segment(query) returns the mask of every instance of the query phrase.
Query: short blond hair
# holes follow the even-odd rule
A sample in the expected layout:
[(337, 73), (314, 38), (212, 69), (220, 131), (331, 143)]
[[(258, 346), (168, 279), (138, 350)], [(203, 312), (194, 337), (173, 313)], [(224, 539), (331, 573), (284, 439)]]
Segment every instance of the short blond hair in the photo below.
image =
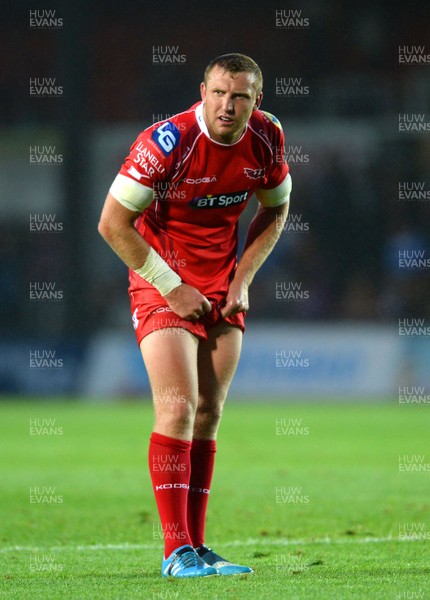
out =
[(205, 69), (204, 78), (204, 83), (206, 87), (209, 74), (214, 67), (218, 67), (229, 73), (234, 74), (245, 72), (253, 74), (255, 79), (254, 85), (258, 96), (262, 90), (263, 84), (263, 78), (261, 70), (257, 63), (252, 59), (246, 55), (238, 53), (230, 53), (219, 56), (211, 61)]

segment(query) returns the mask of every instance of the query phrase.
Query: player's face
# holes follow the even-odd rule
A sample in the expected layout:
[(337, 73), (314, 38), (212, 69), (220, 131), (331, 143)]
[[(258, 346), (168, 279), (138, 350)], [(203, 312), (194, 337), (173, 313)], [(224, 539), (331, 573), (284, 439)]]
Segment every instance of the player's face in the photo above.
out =
[(207, 79), (207, 85), (201, 83), (201, 94), (204, 101), (204, 119), (212, 139), (225, 144), (232, 144), (240, 138), (253, 111), (257, 109), (261, 103), (263, 93), (257, 94), (254, 85), (254, 75), (244, 72), (235, 74), (231, 74), (216, 65), (209, 73)]

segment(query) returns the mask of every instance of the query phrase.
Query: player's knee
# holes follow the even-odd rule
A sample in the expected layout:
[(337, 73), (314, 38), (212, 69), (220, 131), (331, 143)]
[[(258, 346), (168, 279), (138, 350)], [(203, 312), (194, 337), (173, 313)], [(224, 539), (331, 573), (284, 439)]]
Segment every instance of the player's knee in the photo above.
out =
[(174, 397), (170, 397), (167, 402), (166, 398), (159, 399), (161, 398), (154, 397), (154, 405), (158, 419), (167, 424), (173, 425), (186, 428), (191, 425), (194, 421), (196, 409), (196, 404), (193, 400), (188, 398), (184, 395), (175, 395)]
[(223, 410), (223, 400), (215, 401), (210, 401), (204, 398), (200, 398), (198, 409), (198, 413), (201, 418), (207, 421), (220, 421), (222, 416)]

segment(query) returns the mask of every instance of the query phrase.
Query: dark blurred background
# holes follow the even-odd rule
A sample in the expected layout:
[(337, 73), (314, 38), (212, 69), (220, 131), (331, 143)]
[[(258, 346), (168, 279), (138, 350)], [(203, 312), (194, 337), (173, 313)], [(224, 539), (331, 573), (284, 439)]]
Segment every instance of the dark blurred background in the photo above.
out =
[[(3, 357), (17, 352), (15, 342), (59, 348), (75, 365), (81, 364), (92, 338), (106, 331), (125, 331), (133, 339), (129, 321), (126, 269), (99, 237), (96, 226), (106, 193), (137, 133), (155, 121), (186, 109), (199, 98), (199, 85), (206, 64), (217, 55), (235, 50), (251, 55), (261, 66), (264, 76), (264, 108), (281, 120), (286, 136), (286, 151), (294, 184), (289, 225), (272, 256), (256, 278), (251, 293), (250, 318), (302, 322), (395, 323), (400, 316), (430, 319), (430, 279), (425, 268), (399, 268), (399, 251), (430, 259), (430, 135), (424, 130), (399, 131), (399, 115), (424, 115), (424, 123), (430, 122), (430, 66), (429, 5), (425, 2), (373, 2), (307, 1), (293, 4), (280, 2), (137, 2), (79, 2), (52, 2), (38, 10), (32, 2), (2, 3), (0, 70), (0, 141), (2, 198), (0, 212), (0, 322)], [(275, 290), (293, 281), (306, 291), (306, 300), (280, 301)], [(4, 366), (0, 380), (3, 391), (20, 391), (19, 386)], [(257, 206), (250, 201), (242, 227), (244, 231)], [(48, 300), (34, 299), (34, 288), (50, 292)], [(415, 62), (402, 63), (399, 54), (418, 56)], [(285, 82), (295, 78), (294, 89), (286, 90)], [(172, 62), (159, 62), (167, 52)], [(46, 95), (40, 89), (48, 85), (53, 89)], [(66, 388), (73, 389), (74, 374)]]

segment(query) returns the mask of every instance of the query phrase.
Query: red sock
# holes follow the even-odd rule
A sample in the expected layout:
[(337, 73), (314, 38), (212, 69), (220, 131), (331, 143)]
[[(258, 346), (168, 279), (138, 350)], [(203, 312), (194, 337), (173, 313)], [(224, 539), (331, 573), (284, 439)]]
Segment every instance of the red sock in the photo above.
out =
[(153, 432), (150, 439), (149, 452), (149, 467), (155, 498), (157, 505), (165, 544), (164, 557), (167, 558), (174, 550), (183, 545), (191, 543), (191, 538), (188, 532), (187, 521), (187, 503), (190, 474), (190, 454), (191, 442), (172, 438)]
[(210, 488), (214, 467), (216, 448), (216, 440), (198, 440), (194, 439), (191, 448), (191, 474), (189, 491), (188, 496), (188, 528), (192, 541), (193, 547), (200, 547), (204, 542), (204, 536), (207, 506), (209, 498)]

